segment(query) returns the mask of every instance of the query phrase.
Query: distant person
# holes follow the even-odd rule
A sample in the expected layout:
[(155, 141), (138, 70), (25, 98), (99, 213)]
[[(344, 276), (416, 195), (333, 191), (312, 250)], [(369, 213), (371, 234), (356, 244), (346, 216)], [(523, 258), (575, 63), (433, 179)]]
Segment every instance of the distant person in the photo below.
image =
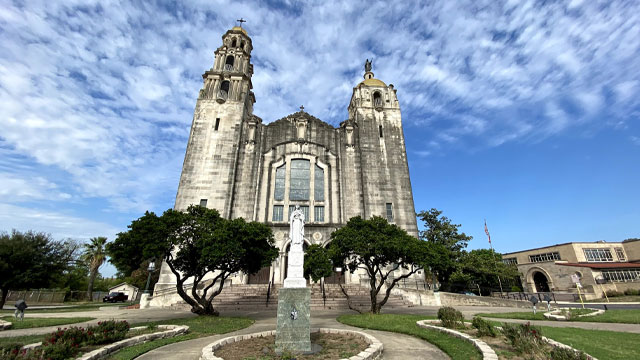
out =
[(552, 301), (551, 296), (550, 298), (548, 294), (545, 294), (544, 299), (547, 303), (547, 310), (550, 311), (551, 311), (551, 309), (550, 302)]
[(539, 301), (537, 297), (533, 296), (531, 296), (529, 300), (533, 305), (533, 314), (536, 314), (536, 305), (538, 302)]
[(15, 318), (19, 318), (22, 322), (23, 321), (24, 315), (24, 310), (28, 307), (25, 301), (26, 300), (21, 299), (17, 301), (16, 301), (15, 305), (16, 309), (14, 314)]

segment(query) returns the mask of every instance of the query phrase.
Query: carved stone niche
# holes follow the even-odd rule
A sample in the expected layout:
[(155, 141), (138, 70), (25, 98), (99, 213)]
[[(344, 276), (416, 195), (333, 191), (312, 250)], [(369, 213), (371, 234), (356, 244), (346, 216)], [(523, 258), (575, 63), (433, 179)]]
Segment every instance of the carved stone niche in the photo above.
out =
[(353, 122), (350, 120), (343, 122), (342, 126), (345, 132), (345, 143), (347, 148), (354, 148), (354, 130), (355, 128)]
[(294, 121), (294, 126), (295, 124), (297, 130), (296, 132), (296, 136), (298, 141), (302, 141), (305, 139), (306, 135), (307, 127), (308, 123), (306, 119), (302, 118), (296, 118)]
[(255, 121), (248, 121), (247, 124), (247, 130), (246, 143), (251, 144), (255, 144), (255, 135), (257, 124)]

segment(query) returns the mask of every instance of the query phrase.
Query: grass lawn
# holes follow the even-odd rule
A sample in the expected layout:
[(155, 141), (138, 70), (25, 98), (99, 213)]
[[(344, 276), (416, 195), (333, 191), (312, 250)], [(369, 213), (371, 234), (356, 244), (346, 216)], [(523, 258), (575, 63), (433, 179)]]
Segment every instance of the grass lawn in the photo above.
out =
[[(88, 303), (74, 304), (70, 306), (66, 307), (53, 308), (45, 309), (39, 309), (27, 308), (24, 313), (51, 313), (72, 312), (87, 311), (98, 310), (99, 307), (108, 306), (127, 306), (131, 303), (109, 303), (95, 302), (93, 303)], [(1, 313), (13, 314), (15, 310), (6, 309), (2, 309), (0, 312)], [(66, 306), (71, 304), (65, 303), (65, 307)]]
[(427, 319), (435, 319), (431, 316), (383, 314), (379, 315), (364, 314), (358, 315), (343, 315), (338, 317), (338, 321), (345, 324), (362, 328), (395, 332), (410, 335), (424, 340), (435, 345), (449, 355), (454, 360), (458, 360), (481, 359), (482, 357), (480, 353), (471, 343), (437, 331), (420, 328), (416, 325), (416, 321)]
[(26, 335), (28, 336), (6, 337), (0, 337), (0, 346), (11, 344), (18, 344), (25, 345), (40, 342), (43, 340), (45, 335)]
[[(609, 301), (612, 302), (640, 302), (640, 296), (636, 295), (624, 295), (626, 296), (613, 297), (609, 297)], [(598, 299), (585, 301), (585, 302), (598, 303), (605, 303), (608, 301), (604, 298), (600, 299)]]
[(589, 330), (573, 328), (541, 327), (543, 335), (550, 338), (583, 351), (599, 359), (617, 360), (640, 359), (640, 334), (597, 330)]
[[(619, 323), (640, 324), (640, 309), (621, 310), (615, 309), (613, 310), (607, 310), (604, 314), (595, 316), (583, 317), (574, 317), (569, 321), (590, 322)], [(522, 320), (547, 320), (540, 311), (535, 315), (531, 312), (512, 312), (510, 313), (490, 313), (478, 314), (478, 315), (489, 318), (521, 319)]]
[(11, 322), (13, 326), (9, 329), (26, 329), (31, 328), (53, 326), (70, 324), (84, 322), (96, 319), (95, 318), (87, 317), (61, 318), (39, 318), (25, 317), (23, 321), (18, 320), (12, 316), (3, 316), (5, 317), (0, 317), (0, 319)]
[(142, 354), (159, 347), (178, 342), (216, 334), (223, 334), (245, 328), (253, 324), (253, 320), (247, 318), (219, 317), (201, 316), (153, 322), (139, 323), (132, 324), (131, 326), (158, 325), (168, 325), (172, 324), (189, 326), (189, 333), (175, 337), (156, 340), (126, 348), (113, 354), (109, 359), (125, 360), (132, 359)]

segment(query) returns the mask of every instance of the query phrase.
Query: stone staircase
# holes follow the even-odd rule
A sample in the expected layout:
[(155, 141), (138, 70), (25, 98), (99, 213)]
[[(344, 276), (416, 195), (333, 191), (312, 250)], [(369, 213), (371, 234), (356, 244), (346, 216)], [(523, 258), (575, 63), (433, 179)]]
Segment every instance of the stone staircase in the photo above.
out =
[[(278, 291), (283, 285), (272, 286), (268, 302), (267, 303), (268, 284), (250, 284), (248, 285), (235, 285), (227, 287), (213, 300), (213, 308), (220, 311), (229, 310), (276, 310), (278, 301)], [(348, 309), (347, 301), (339, 286), (335, 284), (325, 284), (325, 295), (323, 299), (322, 288), (319, 284), (310, 285), (311, 289), (311, 310)], [(370, 307), (369, 292), (368, 288), (350, 284), (344, 286), (352, 301), (352, 306), (366, 312)], [(383, 308), (406, 307), (414, 306), (411, 302), (405, 300), (399, 295), (392, 294)], [(182, 301), (178, 301), (170, 306), (175, 309), (189, 309), (190, 307)], [(384, 295), (381, 291), (377, 298), (383, 299)]]

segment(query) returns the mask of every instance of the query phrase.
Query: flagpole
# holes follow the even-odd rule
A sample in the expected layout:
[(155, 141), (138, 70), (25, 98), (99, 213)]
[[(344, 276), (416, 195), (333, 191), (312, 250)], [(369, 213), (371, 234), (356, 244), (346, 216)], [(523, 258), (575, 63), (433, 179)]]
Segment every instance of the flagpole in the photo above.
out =
[[(488, 237), (489, 245), (490, 243), (490, 248), (492, 252), (492, 257), (494, 252), (494, 250), (493, 249), (489, 231), (488, 230), (486, 222), (486, 219), (484, 220), (485, 224), (485, 232)], [(499, 280), (499, 286), (501, 291), (501, 295), (504, 292), (499, 274), (497, 274), (498, 282)], [(494, 266), (496, 269), (497, 271), (497, 262), (494, 256)]]

